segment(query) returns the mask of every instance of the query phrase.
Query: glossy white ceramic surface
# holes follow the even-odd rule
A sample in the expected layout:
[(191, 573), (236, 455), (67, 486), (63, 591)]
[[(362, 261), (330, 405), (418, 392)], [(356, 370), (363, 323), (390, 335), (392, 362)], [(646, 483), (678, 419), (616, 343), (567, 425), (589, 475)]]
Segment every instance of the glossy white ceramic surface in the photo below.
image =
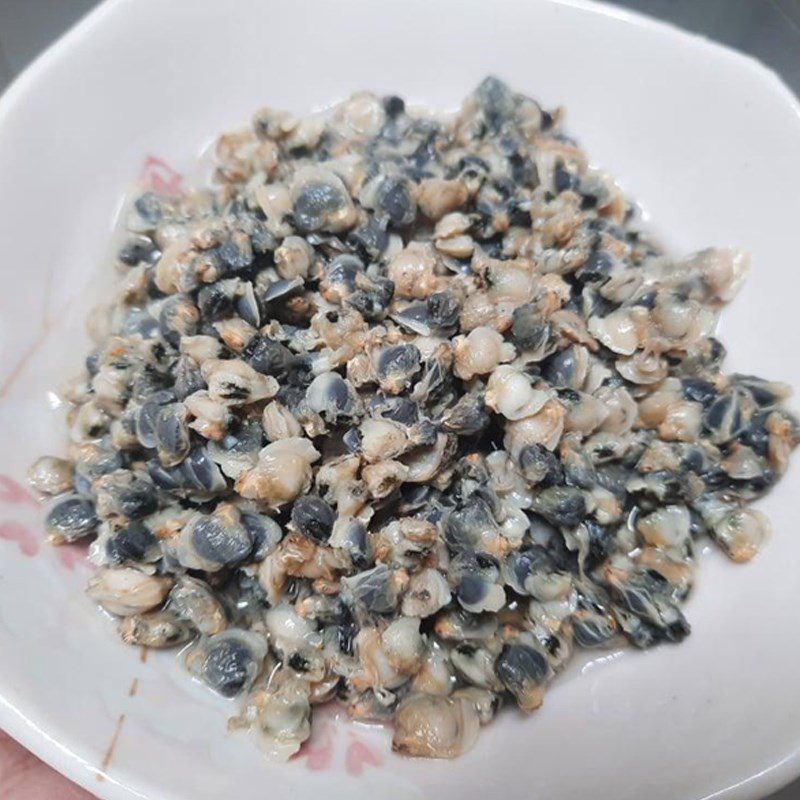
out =
[(206, 800), (424, 798), (463, 800), (498, 796), (515, 800), (752, 798), (766, 794), (800, 772), (800, 693), (795, 688), (800, 649), (800, 541), (796, 529), (799, 464), (762, 507), (773, 519), (774, 533), (768, 549), (750, 566), (732, 566), (714, 553), (704, 556), (699, 582), (686, 610), (694, 632), (682, 646), (610, 656), (561, 676), (534, 717), (523, 719), (508, 711), (485, 732), (475, 749), (458, 762), (407, 762), (390, 755), (388, 734), (325, 717), (306, 756), (284, 766), (265, 763), (246, 739), (224, 730), (231, 706), (192, 683), (170, 655), (151, 655), (147, 662), (117, 641), (111, 624), (81, 594), (88, 570), (78, 554), (41, 545), (41, 510), (21, 485), (27, 463), (64, 440), (59, 412), (52, 410), (48, 391), (79, 368), (85, 349), (82, 324), (91, 299), (103, 295), (110, 233), (123, 194), (134, 181), (172, 181), (192, 170), (197, 153), (220, 131), (240, 123), (263, 103), (302, 111), (326, 105), (358, 88), (401, 93), (414, 102), (450, 109), (487, 73), (495, 73), (548, 104), (565, 104), (569, 129), (636, 199), (677, 254), (708, 245), (738, 244), (753, 253), (752, 277), (722, 322), (730, 368), (787, 380), (800, 389), (798, 239), (800, 203), (800, 107), (777, 78), (754, 61), (666, 26), (605, 6), (558, 0), (292, 0), (110, 0), (50, 49), (0, 99), (0, 427), (0, 726), (68, 776), (107, 800)]

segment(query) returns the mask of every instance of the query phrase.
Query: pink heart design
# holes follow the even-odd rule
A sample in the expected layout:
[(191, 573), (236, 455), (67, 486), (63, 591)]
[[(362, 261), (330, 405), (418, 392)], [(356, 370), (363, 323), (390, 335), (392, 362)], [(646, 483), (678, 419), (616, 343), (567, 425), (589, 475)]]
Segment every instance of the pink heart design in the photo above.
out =
[(81, 543), (58, 545), (55, 550), (59, 563), (69, 571), (73, 571), (76, 565), (82, 564), (89, 566), (87, 559), (88, 551), (88, 545)]
[(28, 557), (35, 556), (38, 552), (39, 546), (35, 537), (28, 527), (17, 522), (9, 521), (0, 523), (0, 539), (15, 542), (17, 543), (22, 554)]
[(35, 498), (20, 484), (10, 476), (0, 475), (0, 502), (11, 504), (27, 504), (37, 508), (40, 506)]
[(161, 159), (153, 156), (148, 156), (145, 161), (140, 174), (140, 182), (157, 193), (167, 195), (176, 195), (180, 193), (183, 176)]
[(370, 765), (376, 767), (382, 766), (382, 762), (380, 758), (370, 747), (360, 740), (354, 739), (349, 745), (346, 753), (345, 764), (347, 773), (352, 776), (356, 777), (360, 776), (363, 771), (365, 765)]
[(320, 725), (315, 728), (312, 734), (312, 738), (305, 743), (297, 754), (297, 758), (306, 757), (306, 768), (310, 771), (321, 771), (326, 769), (330, 766), (333, 755), (333, 737), (329, 725)]

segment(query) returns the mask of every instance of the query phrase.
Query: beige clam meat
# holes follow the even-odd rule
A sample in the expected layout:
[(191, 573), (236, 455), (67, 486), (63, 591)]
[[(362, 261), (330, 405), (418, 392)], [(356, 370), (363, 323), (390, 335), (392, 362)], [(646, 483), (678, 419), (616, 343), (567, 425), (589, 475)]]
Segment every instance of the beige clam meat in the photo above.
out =
[(229, 406), (237, 406), (273, 397), (277, 393), (279, 386), (274, 377), (260, 374), (244, 361), (233, 359), (212, 359), (203, 363), (201, 369), (208, 386), (208, 393), (213, 400)]
[(413, 676), (420, 668), (426, 649), (425, 641), (420, 632), (420, 619), (407, 616), (398, 619), (389, 624), (381, 635), (381, 642), (388, 661), (399, 673)]
[(690, 517), (688, 509), (684, 506), (669, 505), (638, 519), (636, 523), (636, 528), (648, 544), (665, 548), (680, 548), (688, 541), (690, 529)]
[(451, 597), (451, 592), (445, 577), (436, 569), (429, 568), (421, 571), (412, 576), (402, 602), (402, 611), (405, 616), (424, 618), (431, 616), (447, 605)]
[(699, 402), (687, 401), (672, 404), (668, 409), (666, 414), (658, 429), (660, 436), (664, 439), (690, 442), (695, 441), (699, 438), (702, 422), (703, 405)]
[(750, 560), (760, 551), (769, 535), (770, 529), (769, 521), (763, 513), (751, 508), (739, 508), (726, 513), (713, 524), (713, 536), (734, 562), (746, 562)]
[(601, 430), (619, 434), (623, 434), (630, 430), (636, 420), (638, 411), (637, 404), (626, 389), (622, 387), (611, 388), (606, 386), (602, 386), (594, 392), (594, 397), (602, 402), (608, 413), (600, 426)]
[(118, 616), (129, 616), (149, 611), (159, 606), (166, 598), (173, 584), (173, 578), (147, 574), (131, 567), (101, 569), (88, 583), (87, 594), (107, 611)]
[(485, 267), (485, 279), (489, 286), (487, 294), (493, 302), (509, 301), (515, 307), (531, 300), (534, 294), (536, 283), (533, 263), (529, 261), (520, 259), (505, 261), (491, 259)]
[(475, 251), (475, 244), (472, 237), (465, 235), (435, 240), (435, 246), (438, 252), (456, 259), (465, 259), (470, 257)]
[(421, 181), (418, 199), (419, 208), (428, 219), (437, 220), (463, 206), (468, 197), (467, 187), (459, 180), (447, 180), (439, 178), (432, 178)]
[(371, 497), (375, 499), (381, 499), (387, 497), (407, 480), (409, 475), (409, 467), (398, 461), (390, 459), (373, 464), (366, 464), (362, 471), (362, 477)]
[(318, 460), (320, 454), (309, 440), (301, 437), (290, 437), (269, 444), (259, 452), (257, 466), (240, 474), (236, 481), (236, 488), (242, 497), (261, 501), (273, 507), (277, 507), (296, 498), (310, 487), (312, 478), (312, 464)]
[(495, 368), (488, 380), (485, 400), (487, 405), (510, 420), (517, 420), (534, 415), (547, 403), (551, 396), (551, 392), (533, 388), (530, 378), (512, 366), (508, 365), (502, 365)]
[(434, 227), (434, 236), (436, 240), (455, 238), (465, 234), (471, 227), (472, 221), (468, 214), (461, 213), (450, 213), (441, 218)]
[(445, 434), (439, 433), (433, 445), (416, 447), (400, 458), (401, 463), (406, 467), (405, 482), (410, 483), (426, 483), (432, 481), (441, 470), (448, 458), (448, 449), (452, 440)]
[(501, 363), (510, 361), (514, 358), (515, 352), (513, 345), (504, 341), (503, 337), (495, 330), (489, 327), (483, 326), (473, 329), (466, 337), (457, 337), (454, 344), (454, 373), (463, 380), (468, 380), (477, 375), (484, 375), (490, 373)]
[(361, 452), (367, 462), (376, 462), (394, 458), (407, 451), (411, 445), (406, 430), (399, 424), (388, 420), (372, 419), (367, 419), (360, 426), (361, 442)]
[(289, 280), (299, 277), (304, 279), (308, 277), (314, 257), (313, 248), (302, 238), (298, 236), (287, 236), (275, 252), (275, 268), (281, 278)]
[(192, 418), (188, 425), (202, 436), (211, 440), (221, 439), (225, 434), (230, 424), (232, 418), (228, 405), (212, 398), (207, 391), (201, 390), (187, 397), (184, 402), (187, 410)]
[(306, 650), (316, 650), (321, 649), (321, 639), (308, 621), (299, 616), (291, 606), (284, 606), (280, 605), (270, 609), (264, 615), (266, 629), (271, 645), (280, 653), (289, 654)]
[(725, 302), (731, 301), (741, 288), (749, 270), (750, 260), (748, 254), (729, 248), (705, 250), (699, 253), (691, 263), (692, 267), (699, 270), (703, 280), (715, 298)]
[(614, 352), (623, 355), (632, 355), (639, 345), (639, 336), (635, 319), (631, 310), (621, 309), (610, 313), (604, 317), (591, 317), (588, 323), (589, 332), (603, 344)]
[(663, 358), (652, 352), (640, 351), (628, 358), (621, 358), (616, 363), (618, 373), (633, 384), (646, 385), (658, 383), (667, 376), (667, 366)]
[(406, 682), (407, 677), (395, 666), (386, 649), (382, 634), (376, 627), (367, 627), (361, 629), (355, 639), (355, 646), (362, 668), (360, 672), (352, 678), (353, 685), (358, 689), (373, 689), (381, 692), (398, 688)]
[(417, 757), (453, 758), (468, 751), (476, 743), (480, 726), (480, 718), (474, 704), (461, 697), (445, 697), (413, 693), (399, 704), (395, 717), (395, 730), (393, 740), (393, 749), (402, 754)]
[(439, 279), (435, 273), (437, 261), (430, 244), (413, 242), (408, 245), (391, 260), (387, 267), (387, 275), (393, 283), (396, 296), (408, 298), (426, 298), (435, 291), (439, 283)]
[(245, 724), (250, 728), (259, 747), (271, 758), (278, 761), (286, 761), (299, 750), (303, 742), (311, 735), (311, 724), (310, 687), (307, 681), (298, 678), (288, 670), (277, 672), (266, 686), (253, 692), (243, 715)]
[(419, 669), (411, 682), (412, 691), (426, 695), (434, 695), (445, 696), (452, 693), (456, 685), (457, 679), (447, 652), (438, 644), (428, 651)]
[(190, 356), (199, 366), (207, 361), (219, 358), (222, 348), (220, 343), (217, 338), (207, 335), (183, 336), (180, 342), (180, 351), (184, 354)]
[(528, 417), (507, 423), (504, 445), (513, 458), (519, 456), (521, 450), (528, 445), (537, 444), (544, 446), (547, 450), (554, 450), (557, 446), (564, 429), (566, 415), (564, 406), (557, 399), (551, 399), (536, 413)]
[(576, 392), (576, 396), (573, 401), (566, 405), (565, 430), (569, 432), (575, 431), (588, 435), (601, 427), (609, 415), (609, 410), (601, 400), (589, 394), (582, 392)]
[(214, 323), (214, 327), (225, 345), (235, 352), (241, 352), (257, 333), (257, 329), (243, 320), (239, 319), (232, 319)]
[(386, 119), (385, 110), (379, 98), (370, 92), (357, 92), (341, 105), (334, 114), (334, 125), (338, 118), (354, 133), (360, 136), (370, 137), (378, 134)]
[(302, 436), (302, 429), (296, 417), (278, 401), (272, 401), (266, 405), (263, 412), (262, 424), (267, 439), (272, 442), (283, 439)]
[(360, 479), (359, 474), (361, 462), (360, 457), (345, 455), (325, 462), (319, 469), (316, 476), (316, 482), (318, 486), (324, 489), (326, 498), (336, 505), (340, 517), (358, 514), (363, 508), (367, 500), (363, 473)]
[(290, 234), (292, 229), (284, 220), (292, 212), (292, 203), (289, 190), (284, 184), (270, 184), (259, 186), (255, 192), (257, 201), (266, 218), (266, 224), (271, 233), (277, 236)]
[(154, 648), (169, 648), (183, 643), (194, 637), (194, 630), (189, 624), (171, 612), (163, 610), (144, 614), (137, 614), (125, 617), (119, 627), (120, 636), (124, 642), (128, 644)]
[(32, 487), (43, 494), (56, 495), (67, 491), (72, 487), (74, 470), (73, 464), (69, 460), (46, 456), (38, 459), (28, 470), (28, 480)]

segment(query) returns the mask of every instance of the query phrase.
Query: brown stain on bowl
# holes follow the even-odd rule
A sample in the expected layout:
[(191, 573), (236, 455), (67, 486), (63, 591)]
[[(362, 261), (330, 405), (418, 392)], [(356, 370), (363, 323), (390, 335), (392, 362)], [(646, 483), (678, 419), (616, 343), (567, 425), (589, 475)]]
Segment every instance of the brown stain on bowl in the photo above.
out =
[(143, 664), (147, 662), (149, 652), (149, 648), (146, 646), (142, 646), (140, 653), (140, 660)]
[(108, 768), (114, 756), (118, 742), (125, 719), (125, 714), (120, 714), (110, 741), (101, 763), (101, 771), (96, 776), (97, 781), (104, 781), (105, 777), (104, 773)]
[(137, 695), (138, 689), (138, 678), (134, 678), (129, 689), (128, 694), (129, 697), (133, 697)]

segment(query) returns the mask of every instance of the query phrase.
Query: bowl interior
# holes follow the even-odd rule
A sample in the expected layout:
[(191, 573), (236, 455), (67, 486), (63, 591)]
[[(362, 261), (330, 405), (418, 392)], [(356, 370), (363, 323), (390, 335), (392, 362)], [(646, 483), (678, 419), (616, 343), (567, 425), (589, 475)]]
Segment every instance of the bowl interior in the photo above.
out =
[(800, 361), (792, 354), (799, 278), (794, 266), (800, 189), (800, 109), (776, 77), (755, 63), (711, 43), (617, 10), (578, 2), (415, 0), (375, 2), (171, 0), (115, 0), (103, 6), (43, 57), (0, 102), (0, 263), (5, 289), (0, 296), (0, 427), (4, 443), (0, 491), (0, 725), (100, 797), (181, 800), (234, 796), (254, 800), (268, 791), (297, 798), (328, 797), (480, 797), (501, 789), (510, 797), (584, 798), (588, 793), (633, 800), (646, 788), (653, 800), (763, 794), (795, 774), (800, 743), (800, 693), (789, 691), (800, 654), (800, 630), (795, 623), (800, 542), (794, 535), (793, 499), (800, 488), (797, 465), (762, 506), (774, 522), (772, 542), (754, 564), (738, 568), (709, 552), (687, 611), (694, 632), (684, 645), (640, 653), (608, 654), (563, 675), (531, 720), (506, 712), (483, 736), (473, 752), (455, 763), (406, 762), (389, 754), (389, 734), (321, 715), (309, 753), (287, 765), (266, 764), (245, 738), (224, 730), (233, 707), (192, 683), (171, 655), (152, 655), (145, 663), (121, 642), (80, 591), (89, 571), (75, 550), (55, 551), (43, 544), (40, 507), (22, 485), (25, 468), (36, 456), (64, 446), (62, 411), (54, 408), (52, 389), (79, 369), (88, 346), (82, 325), (89, 306), (107, 290), (110, 278), (109, 242), (120, 200), (133, 182), (192, 181), (198, 155), (218, 132), (240, 125), (262, 104), (304, 112), (366, 88), (437, 108), (452, 109), (485, 74), (495, 73), (548, 105), (566, 105), (568, 125), (593, 160), (614, 175), (677, 254), (712, 245), (738, 244), (753, 253), (751, 279), (723, 318), (722, 337), (729, 350), (728, 368), (800, 384)]

